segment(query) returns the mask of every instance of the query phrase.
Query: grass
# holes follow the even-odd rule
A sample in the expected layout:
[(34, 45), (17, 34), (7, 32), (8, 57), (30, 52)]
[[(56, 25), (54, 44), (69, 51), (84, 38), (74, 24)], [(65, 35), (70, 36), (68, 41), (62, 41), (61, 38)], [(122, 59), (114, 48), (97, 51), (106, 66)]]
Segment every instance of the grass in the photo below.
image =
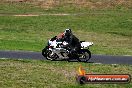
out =
[[(35, 51), (40, 52), (50, 38), (62, 32), (67, 28), (72, 28), (75, 35), (81, 40), (91, 41), (94, 42), (94, 46), (90, 47), (90, 51), (94, 54), (98, 54), (121, 55), (132, 55), (132, 13), (131, 1), (129, 0), (122, 2), (111, 0), (85, 0), (89, 2), (83, 3), (78, 0), (75, 1), (71, 0), (66, 0), (58, 4), (54, 3), (54, 0), (47, 0), (48, 5), (44, 4), (44, 2), (32, 2), (32, 0), (28, 0), (27, 2), (6, 2), (2, 0), (0, 2), (0, 15), (3, 14), (5, 15), (0, 16), (0, 50), (12, 50)], [(76, 73), (77, 75), (77, 70), (80, 64), (85, 68), (88, 73), (117, 74), (121, 73), (124, 74), (126, 73), (132, 75), (132, 65), (107, 65), (87, 63), (80, 63), (74, 62), (76, 63), (61, 62), (55, 61), (55, 62), (39, 60), (4, 60), (0, 59), (0, 87), (5, 88), (31, 88), (29, 87), (39, 88), (89, 88), (87, 87), (94, 88), (132, 88), (132, 83), (128, 84), (96, 84), (80, 85), (76, 83), (75, 79)], [(16, 14), (44, 14), (47, 13), (67, 13), (72, 15), (64, 16), (53, 16), (43, 15), (36, 17), (19, 17), (9, 16)], [(90, 3), (87, 7), (87, 3)]]
[(121, 55), (132, 55), (132, 26), (132, 22), (131, 11), (114, 11), (114, 10), (110, 12), (108, 11), (91, 11), (85, 12), (85, 14), (72, 15), (66, 16), (48, 16), (28, 17), (22, 17), (4, 16), (0, 16), (0, 49), (3, 50), (21, 50), (38, 51), (40, 52), (50, 38), (64, 31), (65, 28), (71, 28), (73, 29), (73, 33), (81, 40), (91, 41), (94, 42), (94, 46), (90, 48), (93, 54), (100, 54)]
[(82, 63), (73, 62), (69, 63), (64, 61), (60, 62), (57, 61), (53, 62), (49, 61), (31, 60), (13, 60), (1, 59), (0, 62), (1, 63), (0, 66), (0, 84), (2, 88), (24, 88), (33, 88), (31, 87), (38, 88), (68, 88), (89, 88), (87, 87), (94, 88), (107, 88), (105, 87), (114, 88), (130, 88), (132, 87), (132, 83), (126, 84), (92, 84), (82, 85), (82, 86), (76, 83), (75, 77), (78, 73), (78, 68), (80, 65), (80, 64), (84, 67), (87, 72), (88, 73), (111, 74), (127, 74), (125, 73), (132, 75), (132, 66), (130, 65), (104, 65), (94, 64), (88, 63), (90, 64)]
[(1, 0), (0, 5), (0, 13), (7, 14), (19, 14), (19, 13), (23, 14), (30, 13), (35, 13), (33, 12), (37, 13), (45, 11), (44, 10), (37, 6), (33, 5), (29, 3), (24, 3), (18, 2), (10, 3), (12, 2), (8, 3), (10, 2), (2, 2)]
[(27, 13), (35, 13), (33, 14), (40, 13), (83, 13), (88, 11), (89, 10), (119, 10), (123, 11), (130, 10), (132, 9), (132, 1), (130, 0), (125, 1), (111, 0), (112, 1), (106, 0), (81, 0), (83, 1), (77, 0), (56, 0), (58, 1), (50, 0), (21, 0), (22, 1), (24, 2), (19, 2), (20, 0), (15, 2), (13, 1), (15, 0), (1, 0), (0, 3), (0, 13), (12, 13), (12, 14), (14, 13), (18, 14), (22, 13), (20, 14)]
[[(81, 39), (79, 40), (83, 40), (90, 41), (94, 42), (94, 46), (90, 48), (93, 54), (100, 54), (121, 55), (132, 55), (132, 22), (132, 17), (131, 2), (130, 0), (122, 2), (117, 1), (101, 0), (97, 1), (97, 0), (85, 0), (81, 2), (78, 0), (76, 2), (67, 0), (63, 1), (56, 2), (52, 0), (48, 0), (44, 2), (43, 0), (40, 2), (36, 0), (36, 3), (31, 0), (30, 0), (26, 2), (7, 2), (3, 0), (1, 0), (0, 5), (0, 13), (7, 15), (5, 16), (0, 16), (0, 49), (3, 50), (19, 50), (38, 51), (40, 52), (47, 42), (47, 40), (63, 31), (67, 28), (72, 28), (75, 35)], [(48, 16), (28, 17), (18, 17), (8, 16), (7, 14), (13, 15), (14, 14), (44, 14), (47, 13), (68, 13), (75, 14), (77, 15), (61, 16)]]

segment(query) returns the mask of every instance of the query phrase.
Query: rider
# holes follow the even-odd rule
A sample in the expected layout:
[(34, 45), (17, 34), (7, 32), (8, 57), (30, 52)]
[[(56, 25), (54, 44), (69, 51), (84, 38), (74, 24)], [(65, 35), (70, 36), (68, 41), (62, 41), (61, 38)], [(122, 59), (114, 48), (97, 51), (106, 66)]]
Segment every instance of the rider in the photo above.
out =
[(66, 29), (64, 33), (64, 35), (62, 39), (64, 40), (62, 41), (66, 41), (68, 43), (65, 47), (67, 48), (68, 47), (71, 49), (70, 52), (71, 55), (76, 54), (76, 52), (80, 50), (81, 49), (81, 45), (79, 39), (74, 35), (72, 33), (71, 29)]

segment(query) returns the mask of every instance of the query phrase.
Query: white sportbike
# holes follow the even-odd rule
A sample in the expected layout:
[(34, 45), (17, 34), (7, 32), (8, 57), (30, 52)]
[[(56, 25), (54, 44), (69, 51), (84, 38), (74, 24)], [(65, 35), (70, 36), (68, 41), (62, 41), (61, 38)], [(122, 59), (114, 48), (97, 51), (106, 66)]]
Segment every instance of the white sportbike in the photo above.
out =
[(93, 45), (93, 42), (90, 42), (80, 41), (81, 47), (81, 49), (75, 53), (76, 54), (70, 55), (69, 51), (70, 53), (70, 48), (64, 48), (63, 46), (67, 45), (68, 43), (64, 41), (65, 42), (62, 42), (58, 41), (54, 36), (53, 38), (49, 40), (47, 45), (42, 51), (42, 55), (48, 60), (52, 60), (50, 61), (57, 60), (68, 60), (68, 61), (72, 59), (70, 58), (74, 59), (78, 59), (76, 60), (83, 62), (87, 62), (91, 57), (91, 52), (89, 51), (89, 47)]

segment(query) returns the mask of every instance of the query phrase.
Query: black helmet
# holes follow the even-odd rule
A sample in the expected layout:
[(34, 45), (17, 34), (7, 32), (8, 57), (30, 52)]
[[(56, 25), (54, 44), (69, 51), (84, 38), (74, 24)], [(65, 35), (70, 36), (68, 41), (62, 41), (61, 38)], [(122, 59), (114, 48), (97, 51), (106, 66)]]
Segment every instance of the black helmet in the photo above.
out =
[(72, 33), (71, 29), (66, 29), (64, 33), (64, 35), (68, 37), (72, 35)]

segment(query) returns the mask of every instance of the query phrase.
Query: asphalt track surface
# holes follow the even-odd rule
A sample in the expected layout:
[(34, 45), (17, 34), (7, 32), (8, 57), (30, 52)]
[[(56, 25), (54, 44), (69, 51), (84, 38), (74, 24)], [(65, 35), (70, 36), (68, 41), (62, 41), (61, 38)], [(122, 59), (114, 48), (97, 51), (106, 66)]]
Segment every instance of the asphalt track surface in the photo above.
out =
[[(99, 63), (104, 64), (127, 64), (125, 65), (129, 64), (127, 65), (132, 65), (132, 56), (118, 56), (104, 55), (92, 55), (91, 59), (87, 62), (90, 63), (101, 64)], [(4, 58), (17, 59), (31, 59), (42, 60), (46, 60), (41, 54), (41, 52), (36, 52), (22, 51), (2, 51), (1, 49), (0, 54), (0, 58)], [(76, 60), (73, 60), (73, 62), (76, 62)]]

